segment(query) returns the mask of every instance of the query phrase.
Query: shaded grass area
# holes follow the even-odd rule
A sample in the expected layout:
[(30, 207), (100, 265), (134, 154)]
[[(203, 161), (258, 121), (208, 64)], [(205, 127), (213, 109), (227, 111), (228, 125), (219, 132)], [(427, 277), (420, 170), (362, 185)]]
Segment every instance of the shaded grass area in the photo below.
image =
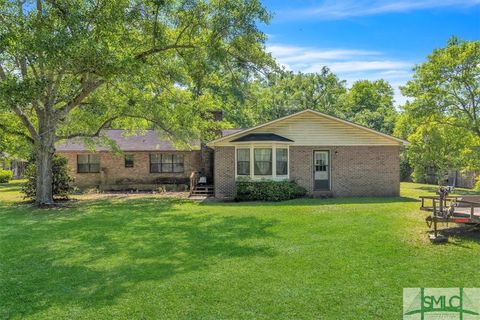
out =
[(425, 213), (420, 212), (415, 197), (429, 192), (426, 185), (402, 184), (402, 198), (384, 198), (302, 199), (277, 203), (197, 203), (186, 200), (149, 197), (139, 199), (117, 198), (73, 201), (67, 209), (39, 210), (19, 202), (18, 185), (0, 185), (0, 318), (59, 319), (292, 319), (401, 319), (402, 307), (402, 288), (407, 287), (480, 287), (480, 242), (476, 238), (453, 233), (450, 243), (444, 246), (433, 246), (426, 239)]

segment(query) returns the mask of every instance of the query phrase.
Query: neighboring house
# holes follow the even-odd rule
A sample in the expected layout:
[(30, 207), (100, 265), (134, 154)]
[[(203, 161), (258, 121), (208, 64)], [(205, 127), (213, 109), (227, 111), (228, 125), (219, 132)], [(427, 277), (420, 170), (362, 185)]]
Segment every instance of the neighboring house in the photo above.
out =
[(478, 177), (480, 176), (480, 172), (470, 171), (450, 170), (448, 174), (448, 177), (447, 184), (450, 185), (457, 187), (466, 188), (470, 188), (470, 189), (474, 188)]
[(200, 172), (208, 178), (205, 184), (213, 184), (216, 198), (229, 199), (234, 198), (236, 181), (242, 179), (260, 180), (264, 179), (293, 180), (306, 189), (311, 196), (398, 196), (400, 187), (399, 152), (405, 141), (341, 119), (311, 110), (306, 110), (250, 129), (235, 129), (223, 130), (222, 137), (204, 145), (199, 141), (193, 144), (194, 151), (176, 148), (172, 143), (162, 139), (153, 131), (147, 131), (145, 135), (127, 137), (122, 130), (106, 130), (106, 135), (116, 143), (123, 154), (115, 154), (106, 147), (98, 146), (95, 153), (90, 152), (79, 140), (73, 139), (57, 146), (57, 153), (68, 157), (71, 174), (75, 176), (77, 184), (82, 187), (99, 186), (103, 189), (119, 189), (126, 188), (149, 189), (168, 183), (187, 183), (192, 172)]
[(417, 182), (431, 184), (439, 184), (463, 188), (467, 188), (471, 189), (474, 188), (478, 177), (479, 177), (480, 173), (475, 171), (466, 171), (462, 170), (450, 169), (447, 173), (439, 174), (439, 172), (436, 168), (432, 167), (427, 167), (425, 171), (425, 175), (419, 179), (417, 179)]

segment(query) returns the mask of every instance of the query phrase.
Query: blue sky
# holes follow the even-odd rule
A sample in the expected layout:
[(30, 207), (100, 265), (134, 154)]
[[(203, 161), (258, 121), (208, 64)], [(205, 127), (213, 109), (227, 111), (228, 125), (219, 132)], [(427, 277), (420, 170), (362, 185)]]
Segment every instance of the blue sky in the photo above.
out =
[(287, 1), (263, 0), (264, 5), (275, 15), (269, 25), (261, 27), (268, 36), (267, 49), (283, 65), (290, 70), (308, 72), (316, 72), (326, 65), (342, 79), (346, 80), (349, 85), (359, 79), (375, 80), (381, 78), (388, 80), (395, 89), (396, 105), (404, 104), (405, 100), (397, 88), (411, 78), (413, 65), (424, 62), (428, 54), (435, 48), (443, 47), (450, 36), (454, 35), (467, 40), (480, 40), (480, 0), (414, 0), (355, 1), (351, 0), (337, 1), (326, 0), (322, 1), (305, 1), (293, 0)]

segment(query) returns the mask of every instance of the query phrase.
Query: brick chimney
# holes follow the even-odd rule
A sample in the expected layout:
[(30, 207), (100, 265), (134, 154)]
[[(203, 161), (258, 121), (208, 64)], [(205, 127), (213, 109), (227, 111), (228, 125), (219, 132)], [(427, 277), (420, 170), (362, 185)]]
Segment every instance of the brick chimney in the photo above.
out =
[[(207, 147), (205, 141), (201, 141), (201, 156), (202, 166), (200, 175), (207, 178), (207, 184), (213, 184), (213, 176), (214, 154), (213, 149)], [(212, 117), (214, 122), (223, 121), (224, 111), (220, 109), (220, 110), (209, 111)], [(221, 132), (220, 130), (217, 134), (220, 136)]]
[(214, 121), (221, 121), (223, 120), (223, 116), (224, 114), (223, 110), (214, 110), (216, 111), (211, 111), (212, 115), (213, 115)]

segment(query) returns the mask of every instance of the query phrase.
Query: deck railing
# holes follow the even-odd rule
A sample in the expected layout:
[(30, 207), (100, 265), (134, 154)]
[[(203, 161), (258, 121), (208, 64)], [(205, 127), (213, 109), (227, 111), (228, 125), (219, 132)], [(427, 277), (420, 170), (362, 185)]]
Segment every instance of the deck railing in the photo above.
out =
[(198, 183), (199, 177), (200, 176), (199, 172), (193, 171), (192, 171), (190, 175), (190, 195), (191, 195)]

